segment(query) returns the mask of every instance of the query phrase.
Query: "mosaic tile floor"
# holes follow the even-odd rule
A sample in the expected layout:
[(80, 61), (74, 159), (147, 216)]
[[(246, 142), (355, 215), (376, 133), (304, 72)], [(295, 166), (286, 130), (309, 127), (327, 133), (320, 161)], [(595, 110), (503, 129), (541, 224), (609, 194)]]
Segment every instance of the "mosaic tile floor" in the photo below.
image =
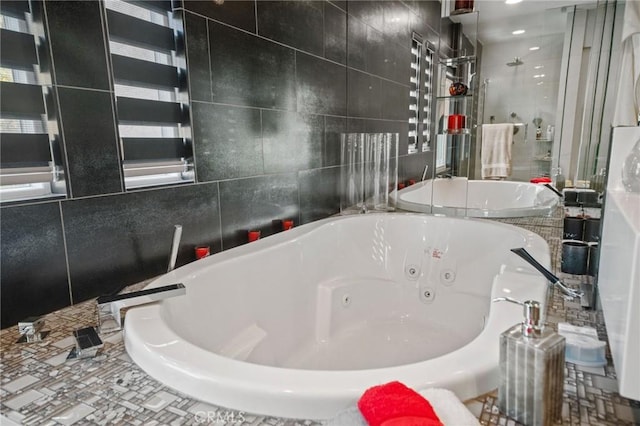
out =
[[(30, 344), (14, 344), (18, 337), (17, 327), (0, 331), (0, 424), (51, 425), (191, 425), (203, 424), (266, 425), (318, 425), (322, 423), (251, 415), (202, 403), (166, 387), (148, 376), (133, 363), (126, 353), (119, 333), (106, 340), (102, 353), (97, 359), (64, 361), (74, 343), (72, 329), (95, 325), (94, 302), (87, 302), (47, 315), (45, 329), (52, 332), (44, 341)], [(640, 403), (620, 397), (616, 391), (616, 377), (611, 361), (611, 354), (607, 352), (608, 366), (599, 369), (583, 368), (567, 362), (562, 425), (627, 425), (640, 424)], [(568, 302), (556, 295), (551, 295), (547, 319), (554, 327), (559, 322), (597, 327), (600, 340), (606, 340), (606, 332), (601, 310), (584, 311), (577, 302)], [(552, 252), (554, 269), (558, 270), (560, 240), (562, 221), (560, 214), (550, 218), (505, 219), (500, 221), (526, 228), (543, 236), (549, 243)], [(498, 413), (495, 392), (466, 402), (467, 406), (478, 418), (482, 425), (517, 425), (514, 421)], [(575, 287), (589, 277), (561, 275), (566, 283)]]

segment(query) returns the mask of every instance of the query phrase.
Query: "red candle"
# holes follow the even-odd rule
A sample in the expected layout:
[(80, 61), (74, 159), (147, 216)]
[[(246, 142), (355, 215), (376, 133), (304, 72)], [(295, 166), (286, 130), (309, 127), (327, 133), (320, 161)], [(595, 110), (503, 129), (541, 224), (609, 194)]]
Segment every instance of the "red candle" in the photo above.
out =
[(195, 247), (195, 254), (196, 260), (197, 260), (201, 259), (210, 255), (210, 247), (208, 246), (197, 246), (199, 247)]
[(283, 230), (290, 230), (294, 225), (294, 221), (292, 220), (283, 220), (282, 224)]
[(259, 230), (251, 230), (253, 231), (248, 231), (248, 241), (251, 242), (255, 241), (259, 239), (260, 239), (261, 233), (261, 231)]

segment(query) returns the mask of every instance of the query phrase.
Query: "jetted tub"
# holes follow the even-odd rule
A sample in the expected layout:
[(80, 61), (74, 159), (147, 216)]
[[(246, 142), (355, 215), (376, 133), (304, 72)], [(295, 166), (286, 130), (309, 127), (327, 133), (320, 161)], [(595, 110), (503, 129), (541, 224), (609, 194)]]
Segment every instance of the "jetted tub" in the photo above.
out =
[(459, 216), (493, 218), (540, 216), (550, 215), (559, 202), (559, 196), (550, 189), (542, 185), (523, 182), (480, 180), (469, 180), (464, 177), (456, 177), (449, 179), (445, 178), (423, 181), (391, 194), (397, 208), (408, 211)]
[(186, 295), (129, 310), (126, 317), (124, 339), (129, 356), (148, 374), (169, 386), (206, 402), (245, 412), (293, 418), (326, 419), (355, 404), (362, 392), (373, 385), (398, 380), (413, 388), (441, 387), (453, 390), (462, 401), (498, 388), (499, 334), (522, 319), (522, 307), (508, 303), (491, 303), (491, 298), (508, 296), (521, 300), (546, 301), (547, 281), (508, 249), (523, 246), (548, 268), (549, 252), (546, 242), (538, 235), (510, 225), (476, 220), (398, 213), (340, 216), (315, 222), (188, 264), (154, 281), (150, 287), (182, 282), (186, 287)]

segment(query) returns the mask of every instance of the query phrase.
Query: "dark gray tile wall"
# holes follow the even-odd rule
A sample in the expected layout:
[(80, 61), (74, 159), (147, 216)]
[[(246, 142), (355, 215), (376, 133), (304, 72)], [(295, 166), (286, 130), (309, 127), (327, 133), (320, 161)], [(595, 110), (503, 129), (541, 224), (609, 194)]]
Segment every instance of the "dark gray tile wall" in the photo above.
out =
[(431, 0), (383, 1), (313, 1), (309, 2), (228, 0), (222, 3), (184, 0), (177, 12), (184, 15), (186, 49), (197, 184), (124, 192), (119, 163), (118, 135), (102, 4), (97, 1), (46, 1), (45, 10), (50, 39), (54, 82), (71, 189), (69, 200), (2, 206), (2, 328), (10, 326), (26, 316), (43, 313), (102, 294), (166, 271), (174, 224), (185, 227), (177, 265), (194, 260), (193, 246), (207, 244), (214, 253), (246, 243), (248, 230), (259, 229), (264, 237), (279, 231), (282, 219), (293, 219), (298, 226), (339, 212), (340, 134), (346, 132), (396, 132), (400, 134), (399, 180), (419, 178), (426, 163), (433, 161), (430, 153), (407, 156), (408, 110), (411, 30), (438, 41), (440, 2)]

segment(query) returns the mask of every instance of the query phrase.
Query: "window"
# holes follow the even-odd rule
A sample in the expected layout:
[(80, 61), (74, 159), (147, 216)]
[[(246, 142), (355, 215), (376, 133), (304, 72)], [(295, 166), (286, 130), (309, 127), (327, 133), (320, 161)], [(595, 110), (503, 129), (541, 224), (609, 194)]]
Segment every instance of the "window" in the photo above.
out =
[(190, 182), (194, 182), (193, 159), (189, 121), (188, 96), (186, 88), (186, 66), (183, 54), (181, 22), (173, 16), (170, 1), (135, 1), (107, 0), (105, 4), (107, 18), (121, 149), (126, 189), (132, 189), (150, 186)]
[(433, 78), (433, 67), (434, 47), (429, 43), (422, 40), (422, 36), (413, 32), (412, 39), (411, 54), (410, 101), (409, 108), (410, 112), (408, 142), (408, 154), (419, 152), (420, 147), (423, 152), (431, 150), (432, 108)]
[(435, 50), (434, 46), (429, 43), (424, 43), (424, 79), (423, 102), (424, 105), (422, 119), (423, 128), (422, 133), (422, 151), (425, 152), (431, 150), (432, 118), (432, 100), (434, 73), (434, 58)]
[[(39, 55), (46, 56), (47, 45), (41, 20), (41, 4), (36, 1), (2, 1), (0, 8), (0, 91), (1, 95), (0, 112), (0, 202), (7, 202), (52, 197), (66, 197), (66, 187), (53, 104), (50, 84), (42, 84), (51, 81), (46, 64), (47, 60)], [(47, 118), (52, 116), (51, 123)]]
[(412, 59), (411, 64), (410, 91), (410, 101), (409, 108), (410, 112), (408, 142), (408, 153), (410, 154), (418, 152), (419, 113), (420, 105), (421, 82), (422, 48), (423, 47), (422, 38), (419, 34), (413, 33), (412, 38), (411, 55)]

